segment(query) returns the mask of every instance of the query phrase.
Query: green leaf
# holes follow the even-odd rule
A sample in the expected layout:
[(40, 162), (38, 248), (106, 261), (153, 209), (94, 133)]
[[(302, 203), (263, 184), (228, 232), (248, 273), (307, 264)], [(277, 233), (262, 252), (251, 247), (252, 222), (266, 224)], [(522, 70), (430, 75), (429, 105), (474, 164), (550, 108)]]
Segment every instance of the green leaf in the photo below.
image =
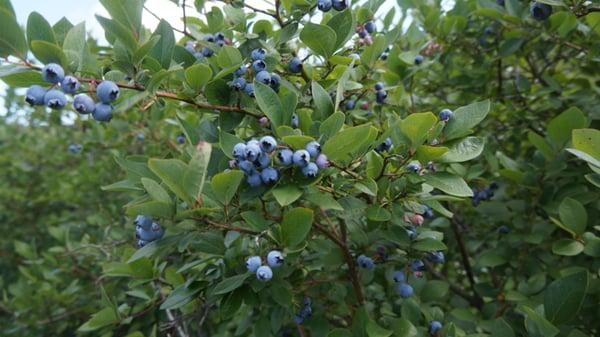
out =
[(548, 124), (547, 128), (548, 136), (558, 148), (562, 148), (566, 142), (570, 139), (572, 131), (575, 129), (583, 128), (586, 123), (586, 119), (582, 111), (575, 107), (571, 107), (552, 119)]
[(282, 137), (282, 142), (288, 145), (293, 149), (295, 150), (304, 149), (306, 145), (307, 144), (312, 141), (314, 141), (314, 138), (308, 136), (300, 135), (289, 135), (291, 136), (286, 136)]
[(13, 65), (4, 65), (0, 67), (0, 77), (7, 85), (15, 87), (27, 87), (36, 84), (43, 86), (48, 84), (42, 79), (41, 72), (32, 70), (27, 67), (19, 67), (13, 68)]
[(110, 15), (114, 20), (122, 25), (128, 30), (137, 35), (140, 31), (142, 24), (142, 20), (143, 0), (100, 0), (100, 1)]
[(291, 185), (286, 185), (277, 187), (272, 190), (273, 195), (279, 204), (283, 207), (289, 205), (295, 201), (302, 196), (302, 190), (295, 185), (289, 184)]
[(238, 49), (231, 46), (225, 45), (220, 50), (217, 55), (217, 62), (221, 68), (227, 68), (235, 66), (239, 66), (242, 62), (242, 56)]
[[(212, 147), (210, 143), (206, 142), (199, 142), (196, 146), (188, 167), (183, 178), (183, 183), (186, 189), (187, 195), (193, 200), (198, 203), (201, 202), (201, 195), (208, 168), (209, 162), (211, 157)], [(194, 203), (189, 203), (191, 207)]]
[(354, 27), (354, 22), (351, 9), (349, 8), (336, 14), (327, 22), (327, 26), (331, 27), (335, 31), (336, 35), (336, 39), (333, 50), (334, 52), (344, 46), (346, 42), (350, 39), (355, 30)]
[(372, 205), (367, 208), (367, 210), (366, 215), (368, 219), (373, 221), (382, 222), (389, 221), (391, 218), (391, 213), (387, 210), (379, 205)]
[(375, 151), (369, 151), (366, 156), (367, 163), (366, 172), (368, 178), (374, 179), (378, 177), (381, 173), (382, 169), (383, 169), (384, 161), (381, 155)]
[(217, 79), (215, 75), (215, 79), (207, 84), (206, 85), (204, 90), (204, 94), (206, 97), (209, 103), (216, 104), (228, 104), (231, 97), (231, 89), (225, 80)]
[(366, 330), (368, 337), (388, 337), (392, 335), (393, 331), (388, 330), (380, 326), (373, 320), (369, 320), (366, 325)]
[(98, 67), (95, 55), (92, 55), (86, 41), (86, 31), (85, 22), (83, 22), (73, 27), (66, 33), (63, 44), (63, 50), (68, 61), (68, 65), (72, 70), (86, 73), (95, 74), (98, 72)]
[(371, 126), (367, 124), (358, 126), (347, 128), (338, 133), (329, 139), (323, 146), (323, 152), (327, 155), (329, 159), (334, 161), (348, 159), (351, 157), (348, 155), (356, 149), (362, 146), (368, 138), (370, 132)]
[(164, 218), (168, 219), (173, 217), (175, 211), (173, 205), (170, 201), (168, 202), (157, 201), (151, 200), (153, 201), (148, 201), (129, 204), (126, 207), (126, 214), (130, 216), (135, 216), (139, 214), (143, 214), (150, 215), (155, 217)]
[(299, 36), (301, 41), (315, 53), (326, 58), (330, 57), (335, 49), (337, 38), (335, 31), (331, 27), (314, 23), (308, 22), (301, 31)]
[(378, 60), (385, 49), (388, 45), (384, 36), (378, 34), (373, 39), (373, 43), (365, 48), (365, 49), (361, 54), (361, 64), (369, 66), (373, 66), (376, 61)]
[(410, 140), (412, 144), (413, 148), (415, 148), (422, 144), (427, 137), (429, 133), (433, 128), (437, 122), (437, 118), (430, 111), (425, 113), (416, 113), (410, 114), (407, 118), (400, 120), (398, 125), (400, 132)]
[(561, 203), (559, 207), (559, 215), (561, 220), (563, 224), (575, 234), (580, 235), (584, 233), (587, 225), (587, 214), (586, 210), (580, 202), (574, 199), (567, 197)]
[(289, 211), (284, 214), (281, 226), (282, 234), (285, 243), (290, 247), (294, 247), (303, 242), (305, 238), (311, 230), (313, 219), (313, 211), (307, 208), (298, 207)]
[(163, 19), (160, 22), (155, 31), (153, 35), (156, 36), (160, 36), (160, 38), (156, 44), (152, 48), (149, 54), (157, 60), (158, 60), (161, 65), (163, 69), (169, 69), (171, 64), (171, 60), (173, 56), (173, 52), (175, 43), (175, 39), (173, 29), (167, 21)]
[(391, 323), (391, 327), (394, 332), (394, 337), (416, 337), (418, 334), (418, 332), (414, 325), (406, 318), (396, 318)]
[(550, 322), (531, 308), (524, 306), (520, 309), (525, 313), (525, 326), (527, 331), (531, 337), (553, 337), (557, 335), (560, 331)]
[(176, 309), (181, 307), (190, 302), (194, 299), (196, 295), (202, 288), (189, 288), (184, 284), (174, 289), (160, 306), (160, 310)]
[(112, 307), (106, 307), (92, 315), (90, 319), (78, 328), (78, 331), (83, 332), (88, 332), (97, 330), (101, 328), (109, 325), (118, 323), (119, 319), (116, 314)]
[(557, 255), (568, 256), (575, 256), (579, 254), (584, 251), (584, 246), (581, 242), (571, 239), (561, 239), (553, 243), (552, 248), (552, 252)]
[(209, 82), (212, 76), (212, 69), (208, 65), (202, 64), (196, 64), (184, 70), (185, 79), (188, 85), (196, 92), (200, 91), (204, 85)]
[(225, 132), (221, 132), (219, 135), (219, 142), (221, 149), (226, 156), (231, 159), (233, 159), (233, 150), (234, 146), (238, 143), (244, 143), (244, 141), (236, 136)]
[(567, 323), (576, 318), (577, 314), (582, 306), (588, 286), (588, 274), (586, 270), (582, 270), (559, 279), (552, 282), (544, 292), (544, 310), (546, 318), (551, 322), (558, 325)]
[(515, 334), (511, 326), (502, 318), (496, 318), (491, 331), (491, 337), (515, 337)]
[(327, 140), (338, 132), (342, 127), (344, 125), (345, 117), (344, 113), (338, 111), (332, 114), (326, 119), (322, 122), (319, 128), (319, 132), (321, 135), (323, 140)]
[(281, 118), (283, 109), (282, 104), (277, 94), (268, 86), (262, 83), (254, 81), (254, 85), (256, 101), (259, 106), (261, 110), (269, 119), (272, 125), (276, 128), (277, 126), (285, 124)]
[(543, 137), (532, 131), (528, 131), (528, 139), (546, 159), (547, 160), (551, 160), (555, 155), (554, 151), (548, 143)]
[(2, 38), (0, 38), (0, 57), (7, 57), (11, 55), (24, 59), (26, 58), (28, 47), (24, 34), (16, 20), (14, 15), (14, 11), (11, 11), (4, 7), (0, 8), (0, 32), (2, 32)]
[(585, 152), (570, 148), (565, 149), (570, 153), (585, 161), (591, 165), (600, 168), (600, 160), (597, 159)]
[(471, 189), (461, 177), (449, 173), (443, 172), (437, 172), (433, 173), (424, 175), (425, 182), (433, 187), (438, 189), (450, 195), (461, 197), (472, 197), (473, 193)]
[(27, 38), (31, 47), (31, 42), (37, 40), (45, 41), (56, 46), (57, 42), (53, 30), (51, 26), (42, 15), (35, 11), (30, 13), (27, 23)]
[(115, 39), (119, 39), (128, 50), (132, 52), (137, 48), (137, 42), (132, 33), (126, 27), (119, 23), (113, 20), (97, 15), (95, 17), (108, 35), (107, 38), (109, 41), (113, 41)]
[(454, 162), (462, 162), (470, 160), (475, 158), (479, 156), (482, 152), (484, 148), (485, 144), (485, 140), (480, 137), (466, 137), (466, 138), (444, 145), (448, 147), (448, 151), (441, 156), (439, 160), (441, 162), (449, 163)]
[(330, 96), (324, 88), (317, 82), (313, 81), (311, 85), (311, 90), (314, 103), (316, 108), (315, 110), (315, 114), (313, 114), (313, 119), (318, 120), (322, 120), (328, 117), (332, 114), (334, 110), (334, 106)]
[(490, 109), (490, 100), (485, 100), (487, 101), (478, 102), (456, 109), (451, 119), (447, 123), (443, 131), (444, 139), (447, 141), (464, 136), (470, 133), (472, 128), (485, 119)]
[(238, 188), (244, 177), (244, 173), (240, 171), (236, 170), (224, 172), (214, 175), (211, 181), (212, 189), (216, 196), (218, 201), (225, 205), (229, 204), (229, 203), (237, 191)]
[(236, 275), (225, 279), (218, 283), (213, 290), (212, 295), (220, 295), (228, 293), (240, 287), (244, 282), (251, 274), (247, 273), (244, 274)]
[(411, 247), (415, 249), (421, 251), (433, 252), (434, 251), (446, 250), (447, 248), (445, 244), (441, 241), (433, 238), (425, 238), (423, 239), (415, 242)]
[(320, 192), (310, 193), (305, 196), (306, 200), (312, 203), (321, 209), (326, 210), (330, 210), (328, 209), (342, 211), (345, 209), (334, 198), (328, 194)]
[(592, 129), (578, 129), (572, 131), (572, 139), (573, 147), (577, 150), (581, 151), (589, 155), (600, 162), (600, 130)]
[(169, 195), (157, 182), (153, 180), (148, 178), (142, 177), (141, 181), (144, 187), (150, 196), (155, 200), (161, 202), (167, 203), (171, 203), (171, 199)]
[(158, 42), (161, 38), (161, 36), (157, 35), (155, 35), (150, 37), (147, 41), (134, 52), (133, 57), (133, 62), (134, 64), (138, 64), (144, 60), (145, 58), (150, 52)]
[(183, 162), (177, 159), (150, 159), (148, 162), (148, 166), (152, 172), (158, 176), (167, 187), (176, 195), (190, 205), (194, 204), (192, 197), (189, 195), (182, 179), (188, 170), (188, 166)]
[(35, 40), (30, 43), (32, 52), (41, 62), (46, 63), (56, 63), (67, 67), (68, 63), (66, 56), (63, 51), (60, 47), (54, 44), (39, 40)]

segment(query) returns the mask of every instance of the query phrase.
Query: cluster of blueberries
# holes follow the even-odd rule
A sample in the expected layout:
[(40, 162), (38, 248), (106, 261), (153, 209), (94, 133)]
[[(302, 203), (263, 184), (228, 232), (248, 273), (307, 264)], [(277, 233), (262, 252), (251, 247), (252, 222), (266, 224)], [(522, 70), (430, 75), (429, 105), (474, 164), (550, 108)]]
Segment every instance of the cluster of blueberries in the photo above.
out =
[(312, 301), (309, 297), (305, 297), (303, 303), (302, 307), (300, 309), (297, 314), (294, 315), (293, 319), (295, 323), (299, 325), (303, 323), (305, 319), (306, 319), (312, 315)]
[(281, 252), (276, 250), (271, 250), (267, 255), (267, 265), (262, 265), (262, 260), (260, 256), (251, 256), (246, 259), (246, 267), (249, 272), (256, 274), (257, 279), (263, 282), (267, 282), (271, 280), (273, 276), (273, 272), (271, 268), (277, 268), (283, 265), (284, 261), (284, 258)]
[[(207, 47), (203, 47), (198, 51), (196, 48), (196, 41), (189, 40), (184, 44), (184, 48), (193, 55), (197, 59), (201, 59), (205, 57), (210, 57), (214, 55), (214, 51)], [(218, 32), (214, 34), (206, 34), (204, 37), (204, 41), (216, 44), (219, 48), (226, 44), (230, 44), (230, 42), (225, 36), (222, 32)]]
[[(262, 48), (256, 48), (251, 53), (252, 62), (251, 66), (254, 74), (254, 80), (261, 83), (268, 85), (275, 91), (279, 92), (280, 83), (281, 79), (279, 75), (275, 73), (269, 73), (267, 70), (267, 66), (265, 62), (266, 50)], [(230, 86), (237, 91), (244, 91), (249, 97), (254, 97), (254, 87), (252, 83), (248, 82), (245, 77), (249, 66), (244, 64), (234, 71), (234, 79), (230, 82)]]
[[(61, 90), (53, 89), (48, 90), (38, 85), (34, 85), (27, 89), (25, 100), (31, 105), (44, 105), (53, 109), (61, 109), (65, 107), (67, 103), (67, 99), (65, 93), (70, 94), (74, 94), (80, 89), (80, 81), (75, 77), (69, 75), (65, 76), (65, 71), (60, 65), (53, 63), (49, 63), (42, 68), (42, 76), (45, 81), (55, 85), (59, 85)], [(81, 114), (92, 114), (93, 118), (98, 121), (104, 122), (111, 121), (113, 108), (111, 103), (117, 99), (120, 92), (118, 87), (114, 82), (108, 81), (103, 81), (96, 87), (96, 94), (100, 102), (96, 103), (87, 94), (80, 94), (74, 97), (73, 108)]]
[(472, 203), (474, 207), (479, 205), (481, 201), (486, 201), (491, 199), (494, 195), (494, 191), (498, 188), (498, 184), (496, 182), (492, 182), (492, 183), (483, 189), (479, 190), (475, 188), (472, 189), (474, 195), (472, 199)]
[(376, 102), (380, 104), (382, 104), (384, 103), (386, 98), (387, 98), (387, 93), (384, 89), (384, 84), (381, 82), (377, 82), (374, 87), (376, 91)]
[(373, 41), (371, 33), (372, 34), (376, 32), (376, 27), (374, 22), (370, 20), (361, 25), (358, 25), (356, 29), (357, 34), (358, 32), (359, 38), (358, 43), (362, 45), (366, 44), (367, 45), (371, 45)]
[[(278, 169), (272, 166), (272, 161), (271, 154), (277, 149), (277, 142), (272, 136), (265, 136), (258, 140), (253, 139), (245, 143), (239, 143), (234, 146), (232, 154), (235, 160), (230, 163), (232, 167), (237, 167), (245, 173), (247, 182), (250, 186), (256, 187), (262, 184), (270, 185), (276, 183), (279, 179), (279, 173)], [(302, 174), (308, 178), (315, 178), (319, 170), (329, 166), (329, 162), (327, 156), (321, 153), (321, 147), (319, 143), (315, 141), (310, 141), (305, 148), (294, 152), (288, 148), (283, 148), (278, 151), (276, 156), (280, 165), (284, 167), (289, 167), (293, 165), (301, 169)], [(311, 162), (311, 158), (316, 161)]]
[(164, 233), (164, 229), (151, 217), (146, 215), (139, 215), (134, 219), (135, 231), (135, 235), (138, 240), (137, 244), (140, 249), (149, 243), (157, 240), (163, 237)]
[(337, 11), (341, 11), (347, 8), (347, 0), (317, 0), (317, 8), (323, 12), (327, 12), (331, 10), (332, 8), (336, 10)]

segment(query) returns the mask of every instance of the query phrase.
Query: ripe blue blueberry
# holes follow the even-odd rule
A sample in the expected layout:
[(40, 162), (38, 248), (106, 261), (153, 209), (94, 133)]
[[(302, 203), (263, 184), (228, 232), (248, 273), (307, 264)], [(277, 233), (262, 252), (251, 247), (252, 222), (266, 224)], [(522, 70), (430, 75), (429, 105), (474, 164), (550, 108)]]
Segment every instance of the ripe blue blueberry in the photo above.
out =
[(236, 77), (240, 77), (245, 75), (247, 71), (247, 67), (246, 65), (242, 65), (237, 69), (235, 70), (234, 74)]
[(415, 272), (425, 271), (426, 268), (424, 262), (421, 260), (414, 260), (411, 262), (411, 266), (410, 266), (412, 271)]
[(497, 5), (501, 6), (502, 7), (506, 6), (505, 5), (505, 0), (496, 0)]
[(264, 60), (266, 56), (266, 50), (262, 48), (256, 48), (258, 49), (254, 49), (251, 53), (251, 58), (254, 60)]
[(273, 273), (270, 267), (268, 266), (262, 266), (258, 268), (256, 272), (257, 279), (264, 282), (270, 281), (272, 279)]
[(276, 92), (280, 91), (279, 90), (280, 84), (281, 79), (279, 75), (275, 73), (272, 73), (270, 76), (270, 87)]
[(416, 56), (414, 61), (415, 65), (420, 65), (424, 61), (424, 57), (420, 54)]
[(136, 232), (135, 230), (136, 236), (136, 238), (149, 242), (154, 241), (155, 237), (155, 233), (153, 231), (149, 230), (145, 230), (139, 226), (136, 226)]
[(374, 263), (372, 259), (371, 258), (364, 255), (360, 255), (357, 259), (357, 262), (360, 267), (366, 269), (371, 269), (374, 267)]
[(137, 215), (135, 219), (134, 220), (134, 225), (142, 227), (145, 230), (150, 230), (153, 223), (153, 219), (151, 216), (143, 215)]
[(364, 25), (364, 29), (369, 33), (371, 34), (376, 31), (374, 30), (376, 29), (375, 25), (373, 21), (367, 21)]
[(381, 54), (380, 59), (385, 61), (385, 59), (386, 61), (389, 55), (389, 53), (385, 52)]
[(498, 228), (498, 232), (501, 234), (508, 234), (510, 232), (510, 228), (506, 225), (502, 225)]
[(346, 101), (346, 102), (345, 106), (347, 110), (351, 110), (354, 109), (355, 105), (355, 101), (353, 100), (350, 100)]
[(241, 160), (245, 159), (246, 144), (242, 143), (237, 143), (233, 148), (232, 152), (232, 156), (237, 160)]
[(484, 34), (487, 35), (493, 35), (494, 33), (494, 32), (493, 28), (489, 26), (484, 29)]
[(282, 266), (284, 262), (283, 254), (279, 251), (273, 250), (268, 253), (267, 257), (267, 261), (268, 265), (272, 268), (276, 268)]
[(393, 278), (394, 282), (398, 283), (402, 283), (405, 282), (406, 278), (404, 272), (400, 271), (395, 271), (393, 275)]
[(77, 154), (81, 152), (82, 148), (83, 147), (79, 144), (70, 144), (68, 147), (68, 151), (73, 154)]
[(330, 163), (327, 156), (324, 154), (319, 154), (316, 159), (315, 162), (317, 166), (319, 169), (323, 169), (329, 167), (330, 165)]
[(297, 57), (293, 57), (290, 61), (288, 66), (289, 70), (293, 73), (298, 73), (302, 72), (302, 66), (303, 68), (302, 61)]
[(62, 90), (66, 93), (73, 94), (80, 88), (80, 84), (77, 78), (69, 75), (64, 77), (64, 78), (61, 82), (61, 86)]
[(246, 266), (248, 271), (254, 273), (257, 271), (257, 270), (261, 265), (262, 264), (261, 259), (259, 256), (251, 256), (246, 259)]
[(254, 143), (248, 142), (246, 146), (246, 159), (252, 162), (253, 162), (259, 158), (261, 151), (260, 147), (258, 143)]
[(280, 164), (284, 166), (290, 166), (293, 162), (293, 154), (294, 154), (290, 149), (286, 148), (285, 148), (281, 150), (280, 150), (277, 155), (277, 159), (278, 159)]
[(142, 248), (148, 244), (148, 242), (143, 240), (138, 240), (137, 244), (138, 248)]
[(109, 104), (117, 99), (120, 93), (119, 87), (115, 83), (111, 81), (103, 81), (97, 86), (96, 90), (96, 94), (98, 98), (102, 103)]
[(304, 150), (297, 150), (293, 155), (293, 162), (296, 166), (301, 167), (306, 167), (308, 164), (310, 160), (310, 155), (308, 151)]
[(320, 144), (316, 141), (312, 141), (308, 143), (305, 148), (308, 152), (312, 158), (316, 158), (321, 152), (321, 148)]
[(541, 21), (545, 20), (551, 15), (553, 10), (552, 6), (549, 5), (544, 3), (538, 2), (534, 2), (531, 8), (531, 14), (534, 19)]
[(260, 147), (260, 145), (259, 140), (254, 139), (250, 139), (252, 140), (247, 141), (246, 145), (249, 146), (253, 146), (255, 145)]
[(186, 140), (186, 139), (185, 135), (181, 134), (180, 134), (176, 136), (176, 143), (179, 144), (184, 144)]
[(264, 84), (270, 84), (271, 80), (271, 75), (266, 71), (265, 70), (258, 72), (256, 75), (256, 81), (260, 82)]
[(393, 145), (391, 137), (387, 137), (384, 141), (375, 148), (375, 151), (380, 153), (383, 152), (389, 151), (392, 147)]
[(431, 262), (432, 263), (439, 264), (443, 264), (445, 261), (445, 256), (443, 252), (439, 251), (435, 252), (432, 252), (426, 255), (427, 260)]
[(140, 141), (141, 141), (145, 140), (145, 134), (143, 132), (139, 132), (138, 134), (137, 132), (136, 139)]
[(85, 94), (80, 94), (76, 96), (75, 97), (73, 103), (73, 108), (78, 112), (81, 114), (89, 114), (94, 112), (96, 105), (92, 98)]
[(269, 153), (273, 152), (276, 148), (277, 147), (277, 143), (275, 139), (271, 136), (265, 136), (260, 139), (260, 146), (262, 151)]
[(292, 128), (298, 128), (299, 124), (299, 119), (297, 114), (295, 113), (293, 113), (291, 119), (291, 124)]
[(225, 35), (221, 32), (216, 32), (214, 36), (216, 41), (224, 41), (225, 39)]
[(433, 321), (430, 323), (429, 332), (432, 336), (442, 329), (442, 324), (438, 321)]
[(215, 38), (214, 35), (210, 34), (206, 34), (204, 37), (204, 40), (208, 42), (214, 43), (215, 42)]
[(270, 165), (271, 159), (270, 161), (270, 156), (266, 153), (265, 152), (261, 152), (259, 155), (259, 156), (254, 162), (255, 167), (262, 169), (266, 168)]
[(317, 0), (317, 5), (318, 9), (324, 12), (328, 12), (332, 7), (332, 1), (330, 0)]
[(213, 50), (207, 47), (203, 47), (201, 50), (202, 55), (205, 57), (209, 57), (213, 56), (214, 52)]
[(66, 105), (67, 101), (66, 97), (63, 92), (62, 92), (58, 90), (52, 89), (48, 91), (47, 91), (45, 95), (44, 96), (44, 104), (49, 107), (53, 109), (60, 109), (64, 107)]
[(195, 42), (191, 40), (189, 40), (185, 42), (184, 47), (186, 50), (192, 54), (194, 54), (196, 53), (195, 46)]
[(64, 78), (65, 74), (64, 69), (59, 65), (55, 63), (49, 63), (42, 68), (42, 76), (44, 80), (45, 81), (50, 83), (57, 84), (61, 82)]
[(381, 82), (377, 82), (374, 86), (375, 90), (378, 91), (383, 90), (384, 86), (385, 85)]
[(26, 94), (25, 101), (31, 105), (43, 105), (44, 103), (44, 97), (46, 93), (46, 89), (45, 89), (38, 85), (33, 85), (27, 90)]
[(386, 98), (387, 98), (387, 92), (384, 90), (380, 90), (376, 92), (376, 102), (380, 104), (382, 104), (384, 103)]
[(341, 11), (347, 8), (347, 4), (346, 0), (333, 0), (332, 3), (332, 7), (337, 11)]
[(238, 167), (247, 175), (251, 175), (255, 173), (256, 171), (255, 167), (253, 163), (247, 160), (242, 160), (238, 163)]
[(414, 240), (417, 236), (418, 235), (415, 227), (413, 226), (409, 226), (406, 228), (406, 232), (410, 240)]
[(204, 54), (203, 56), (202, 52), (198, 51), (197, 52), (193, 52), (195, 53), (193, 54), (196, 60), (202, 60), (204, 58)]
[(425, 209), (423, 215), (426, 218), (433, 218), (434, 216), (433, 210), (429, 206), (425, 206)]
[(439, 119), (442, 121), (447, 122), (453, 115), (453, 111), (449, 109), (443, 109), (439, 114)]
[(399, 294), (402, 298), (408, 298), (412, 296), (413, 294), (413, 288), (407, 283), (401, 283), (397, 285), (397, 290)]
[(415, 173), (421, 170), (421, 166), (419, 162), (415, 161), (414, 161), (407, 165), (407, 170)]
[(311, 162), (306, 165), (306, 166), (302, 168), (302, 173), (305, 177), (310, 178), (315, 178), (317, 175), (318, 171), (318, 167), (315, 163)]
[(261, 173), (261, 179), (264, 184), (269, 185), (276, 183), (279, 177), (279, 173), (278, 173), (277, 169), (276, 169), (272, 167), (268, 167), (264, 169), (263, 169)]
[(244, 89), (246, 85), (246, 81), (245, 80), (243, 77), (237, 77), (232, 81), (231, 86), (234, 90), (239, 91)]
[(266, 63), (262, 60), (256, 60), (252, 63), (252, 67), (255, 73), (262, 72), (260, 71), (266, 70)]
[(252, 187), (257, 187), (261, 185), (262, 183), (261, 175), (259, 172), (255, 171), (254, 172), (248, 175), (247, 176), (246, 180), (248, 184)]
[(244, 86), (244, 91), (248, 96), (253, 97), (255, 96), (254, 91), (254, 87), (252, 83), (247, 83), (245, 87)]
[(103, 122), (107, 122), (111, 120), (112, 118), (112, 112), (113, 108), (112, 105), (103, 103), (97, 103), (93, 112), (92, 113), (93, 118), (98, 121)]

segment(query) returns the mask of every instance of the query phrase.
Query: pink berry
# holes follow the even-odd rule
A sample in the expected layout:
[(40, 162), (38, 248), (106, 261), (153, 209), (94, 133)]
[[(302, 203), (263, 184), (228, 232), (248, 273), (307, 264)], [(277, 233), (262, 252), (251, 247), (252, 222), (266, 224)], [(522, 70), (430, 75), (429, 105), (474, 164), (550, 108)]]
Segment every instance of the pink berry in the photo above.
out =
[(321, 169), (326, 168), (330, 166), (330, 163), (326, 155), (324, 154), (319, 154), (316, 159), (316, 165)]

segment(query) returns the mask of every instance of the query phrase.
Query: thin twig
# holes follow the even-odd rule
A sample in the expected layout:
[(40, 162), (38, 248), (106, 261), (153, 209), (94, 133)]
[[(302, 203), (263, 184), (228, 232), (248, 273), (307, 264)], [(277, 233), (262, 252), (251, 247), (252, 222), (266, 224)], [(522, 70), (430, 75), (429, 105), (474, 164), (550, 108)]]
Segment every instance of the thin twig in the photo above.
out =
[[(188, 33), (185, 29), (186, 28), (186, 24), (184, 20), (184, 30), (179, 29), (175, 27), (171, 27), (174, 31), (178, 32), (192, 39), (196, 39), (195, 38), (192, 34)], [(145, 10), (150, 14), (156, 19), (160, 22), (160, 21), (164, 20), (161, 18), (156, 14), (150, 10), (144, 5), (143, 8)], [(184, 18), (185, 20), (185, 16), (184, 14)], [(185, 7), (184, 10), (185, 12)]]

